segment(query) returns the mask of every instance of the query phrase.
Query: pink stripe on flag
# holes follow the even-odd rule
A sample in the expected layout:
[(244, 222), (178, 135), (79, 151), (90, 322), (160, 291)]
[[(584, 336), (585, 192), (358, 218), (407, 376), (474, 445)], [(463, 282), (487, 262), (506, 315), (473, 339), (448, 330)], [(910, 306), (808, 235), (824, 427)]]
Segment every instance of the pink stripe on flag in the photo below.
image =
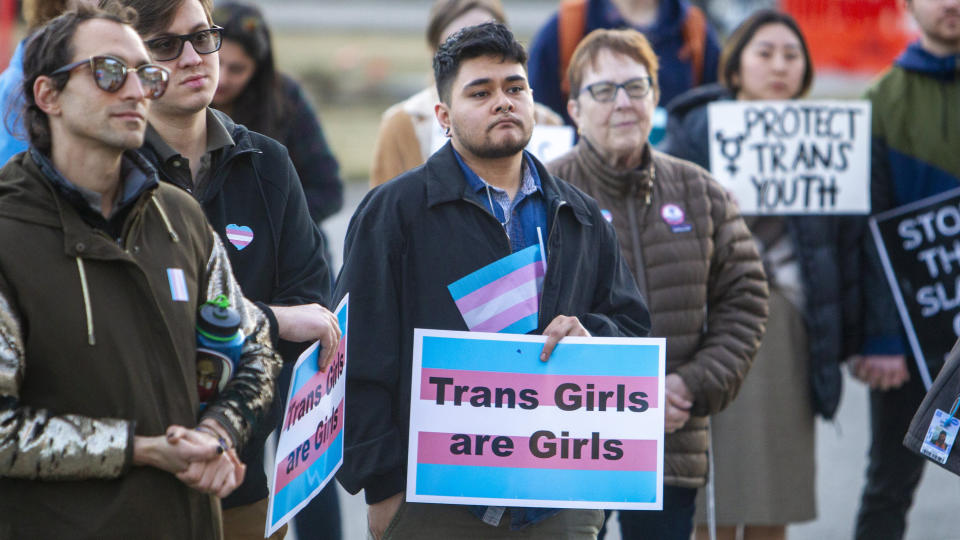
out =
[(276, 492), (280, 491), (289, 483), (302, 474), (326, 452), (343, 429), (343, 411), (344, 403), (342, 399), (333, 414), (337, 419), (337, 426), (334, 430), (326, 432), (326, 437), (320, 445), (316, 445), (318, 433), (314, 432), (307, 440), (309, 447), (307, 458), (300, 460), (288, 473), (289, 456), (276, 456)]
[(502, 311), (485, 321), (476, 324), (470, 327), (470, 331), (481, 332), (497, 332), (526, 317), (532, 315), (537, 314), (538, 310), (539, 299), (538, 295), (534, 295)]
[(227, 234), (230, 238), (245, 239), (252, 239), (254, 235), (252, 232), (248, 232), (240, 230), (229, 230)]
[[(530, 449), (531, 437), (508, 437), (513, 442), (512, 455), (501, 457), (494, 454), (492, 444), (496, 436), (492, 436), (482, 444), (482, 455), (476, 455), (476, 435), (469, 433), (471, 455), (454, 455), (451, 450), (453, 444), (451, 433), (419, 432), (418, 437), (418, 463), (430, 464), (516, 468), (583, 470), (641, 471), (656, 471), (658, 461), (657, 440), (620, 440), (619, 446), (612, 443), (605, 449), (606, 443), (612, 439), (593, 439), (592, 434), (562, 437), (556, 432), (553, 437), (539, 437), (535, 443), (540, 452), (547, 452), (549, 443), (555, 444), (556, 455), (542, 458), (534, 456)], [(560, 457), (565, 438), (567, 458)], [(612, 448), (618, 448), (622, 454), (618, 459), (613, 459), (616, 455)], [(586, 444), (576, 444), (575, 439), (586, 440)], [(579, 445), (579, 459), (575, 449)]]
[(461, 313), (466, 313), (521, 285), (544, 275), (544, 270), (542, 261), (536, 261), (520, 268), (456, 300), (456, 304)]
[(302, 405), (307, 396), (314, 394), (315, 390), (320, 393), (321, 398), (325, 395), (326, 391), (324, 384), (327, 374), (322, 372), (318, 372), (311, 377), (297, 392), (289, 401), (287, 411), (284, 418), (286, 422), (284, 430), (288, 429), (297, 421), (294, 417), (300, 408), (305, 408)]
[[(534, 389), (539, 406), (555, 406), (557, 388), (564, 384), (576, 384), (580, 390), (564, 386), (561, 397), (565, 405), (572, 406), (576, 398), (580, 397), (580, 407), (585, 410), (590, 405), (593, 410), (617, 410), (620, 400), (624, 409), (630, 411), (629, 406), (640, 407), (629, 400), (633, 392), (643, 392), (646, 396), (636, 396), (647, 403), (648, 410), (658, 408), (658, 381), (656, 377), (622, 376), (544, 375), (518, 373), (488, 372), (422, 368), (420, 399), (436, 402), (439, 386), (444, 385), (443, 397), (445, 403), (452, 404), (455, 398), (454, 386), (466, 386), (470, 388), (462, 395), (463, 406), (470, 406), (470, 398), (479, 394), (471, 389), (482, 387), (490, 390), (491, 407), (497, 408), (496, 389), (513, 389), (514, 407), (526, 402), (520, 398), (520, 389)], [(507, 395), (501, 392), (501, 408), (508, 408), (509, 403)], [(431, 378), (452, 379), (453, 383), (430, 383)], [(613, 393), (602, 397), (600, 391)], [(604, 409), (599, 408), (604, 402)]]

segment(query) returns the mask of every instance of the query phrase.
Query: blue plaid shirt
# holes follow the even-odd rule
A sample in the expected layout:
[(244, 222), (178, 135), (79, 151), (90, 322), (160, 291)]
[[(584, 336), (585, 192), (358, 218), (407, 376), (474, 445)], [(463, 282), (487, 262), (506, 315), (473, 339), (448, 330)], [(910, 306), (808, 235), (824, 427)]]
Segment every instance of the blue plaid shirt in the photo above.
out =
[[(467, 166), (455, 149), (454, 154), (466, 178), (468, 184), (494, 217), (503, 225), (508, 237), (512, 252), (517, 252), (538, 243), (539, 239), (537, 229), (541, 230), (544, 249), (547, 241), (547, 212), (545, 199), (537, 169), (530, 154), (524, 150), (523, 175), (520, 187), (515, 198), (511, 201), (507, 192), (489, 184)], [(541, 521), (558, 513), (560, 509), (546, 508), (522, 508), (510, 507), (511, 520), (510, 528), (516, 530)], [(485, 522), (493, 526), (498, 526), (507, 507), (470, 506), (471, 512)]]
[(503, 225), (509, 239), (512, 252), (517, 252), (538, 243), (537, 227), (541, 229), (545, 247), (547, 240), (547, 209), (540, 179), (531, 155), (524, 150), (523, 175), (520, 187), (515, 198), (511, 201), (507, 192), (488, 183), (467, 166), (455, 149), (454, 154), (466, 178), (468, 184), (479, 198), (483, 205), (489, 209), (491, 214)]

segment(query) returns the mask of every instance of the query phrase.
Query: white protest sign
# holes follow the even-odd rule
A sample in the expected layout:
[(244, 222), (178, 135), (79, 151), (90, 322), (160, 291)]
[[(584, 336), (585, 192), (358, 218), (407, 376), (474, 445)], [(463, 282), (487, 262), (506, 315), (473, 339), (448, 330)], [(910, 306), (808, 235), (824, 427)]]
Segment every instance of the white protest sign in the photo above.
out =
[(415, 502), (530, 507), (662, 510), (663, 466), (665, 340), (661, 338), (563, 338), (546, 363), (538, 360), (546, 336), (416, 329), (414, 341), (406, 500)]
[(276, 453), (276, 461), (270, 474), (271, 479), (265, 537), (272, 535), (304, 507), (331, 481), (343, 462), (344, 439), (343, 435), (347, 356), (349, 295), (345, 295), (335, 312), (342, 335), (335, 358), (325, 371), (319, 371), (318, 364), (320, 341), (316, 342), (301, 354), (294, 366)]
[(744, 215), (834, 214), (868, 214), (870, 210), (869, 178), (870, 174), (870, 123), (871, 107), (869, 101), (723, 101), (708, 105), (709, 144), (711, 173), (735, 198)]

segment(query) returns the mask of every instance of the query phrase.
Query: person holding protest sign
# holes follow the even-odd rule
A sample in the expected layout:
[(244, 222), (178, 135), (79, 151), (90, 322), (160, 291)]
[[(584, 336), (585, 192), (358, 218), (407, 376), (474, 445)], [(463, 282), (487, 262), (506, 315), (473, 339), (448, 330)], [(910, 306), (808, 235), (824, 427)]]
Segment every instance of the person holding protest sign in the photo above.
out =
[[(906, 5), (920, 31), (920, 39), (907, 48), (884, 75), (865, 94), (873, 106), (871, 188), (872, 212), (878, 213), (929, 197), (960, 186), (960, 122), (956, 114), (960, 98), (960, 79), (957, 68), (960, 57), (960, 1), (906, 0)], [(902, 446), (901, 441), (926, 391), (914, 359), (908, 352), (904, 330), (872, 238), (866, 237), (864, 241), (865, 257), (864, 295), (865, 303), (863, 356), (853, 366), (853, 374), (869, 385), (872, 436), (867, 473), (855, 533), (857, 539), (900, 539), (906, 532), (906, 517), (926, 461)]]
[(571, 97), (567, 108), (581, 135), (575, 148), (547, 166), (550, 171), (595, 197), (617, 232), (622, 252), (651, 307), (652, 335), (667, 337), (666, 426), (663, 512), (620, 511), (619, 518), (623, 538), (688, 539), (692, 531), (697, 488), (705, 484), (707, 473), (707, 417), (720, 411), (732, 401), (748, 371), (764, 330), (768, 294), (763, 267), (747, 226), (722, 187), (700, 168), (653, 150), (647, 141), (659, 92), (657, 58), (645, 36), (634, 30), (595, 30), (584, 39), (574, 53), (569, 70)]
[[(228, 116), (209, 107), (218, 86), (220, 64), (217, 53), (222, 43), (221, 29), (213, 25), (211, 0), (120, 0), (138, 11), (136, 27), (156, 62), (170, 71), (173, 84), (152, 108), (141, 154), (156, 168), (162, 181), (182, 188), (200, 202), (209, 221), (221, 238), (243, 291), (268, 317), (273, 342), (286, 363), (293, 363), (311, 342), (321, 340), (324, 351), (318, 357), (322, 370), (334, 358), (340, 335), (336, 318), (325, 306), (332, 283), (320, 232), (310, 216), (300, 180), (286, 149), (278, 142), (233, 122)], [(223, 503), (226, 538), (261, 538), (265, 528), (269, 494), (263, 465), (265, 440), (278, 422), (282, 405), (277, 403), (257, 424), (254, 437), (241, 456), (249, 471), (244, 483)]]
[[(169, 72), (153, 62), (132, 24), (137, 15), (109, 0), (103, 10), (84, 6), (53, 19), (29, 40), (24, 53), (24, 118), (31, 144), (0, 171), (0, 342), (0, 538), (169, 538), (205, 540), (222, 537), (219, 500), (241, 483), (246, 469), (236, 455), (252, 435), (254, 420), (269, 410), (280, 359), (271, 346), (269, 323), (263, 313), (243, 297), (224, 248), (196, 202), (182, 190), (159, 182), (154, 168), (136, 152), (143, 140), (148, 110), (172, 83)], [(241, 337), (235, 374), (201, 412), (197, 383), (197, 321), (200, 308), (217, 297), (233, 306)]]
[(369, 192), (352, 218), (345, 241), (344, 263), (334, 296), (350, 295), (347, 391), (344, 464), (337, 477), (350, 493), (365, 492), (373, 538), (595, 538), (604, 520), (600, 510), (489, 507), (405, 502), (414, 328), (469, 331), (468, 314), (462, 311), (448, 286), (492, 265), (513, 265), (517, 255), (531, 254), (534, 261), (511, 270), (533, 294), (532, 312), (514, 313), (516, 299), (507, 294), (484, 296), (494, 318), (512, 321), (513, 332), (547, 335), (538, 359), (548, 362), (559, 340), (566, 336), (645, 336), (650, 328), (648, 312), (616, 244), (615, 233), (593, 200), (553, 176), (525, 148), (533, 130), (533, 98), (525, 77), (526, 52), (504, 25), (492, 22), (465, 28), (442, 43), (433, 61), (439, 101), (435, 115), (451, 140), (423, 165)]
[[(370, 186), (375, 187), (425, 162), (433, 152), (435, 135), (441, 132), (434, 114), (434, 107), (440, 101), (434, 84), (401, 102), (392, 106), (384, 112), (374, 145), (373, 157), (370, 175)], [(489, 21), (496, 21), (506, 25), (506, 17), (500, 0), (436, 0), (431, 8), (426, 31), (426, 39), (432, 56), (447, 38), (464, 27)], [(563, 119), (545, 106), (537, 104), (535, 108), (535, 120), (538, 125), (562, 125)]]
[[(760, 249), (770, 286), (770, 318), (753, 368), (735, 403), (711, 420), (716, 482), (716, 515), (721, 538), (734, 538), (738, 528), (744, 528), (746, 538), (785, 538), (786, 524), (812, 519), (816, 516), (814, 414), (832, 419), (840, 400), (842, 376), (839, 363), (857, 351), (859, 325), (858, 246), (861, 224), (857, 219), (832, 216), (766, 216), (747, 219)], [(764, 9), (750, 16), (734, 30), (721, 52), (720, 84), (693, 90), (670, 102), (667, 134), (661, 149), (710, 169), (707, 105), (718, 100), (795, 100), (807, 93), (815, 76), (805, 39), (794, 19), (786, 13)], [(708, 538), (706, 528), (699, 527), (698, 538)], [(698, 523), (706, 521), (705, 514), (699, 514)], [(778, 474), (787, 467), (791, 475)]]

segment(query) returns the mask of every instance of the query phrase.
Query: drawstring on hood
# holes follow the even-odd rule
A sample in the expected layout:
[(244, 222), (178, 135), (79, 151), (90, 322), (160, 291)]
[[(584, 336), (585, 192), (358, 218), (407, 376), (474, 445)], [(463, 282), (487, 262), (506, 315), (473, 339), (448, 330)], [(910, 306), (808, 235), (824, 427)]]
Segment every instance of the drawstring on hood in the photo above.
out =
[(81, 284), (87, 326), (88, 340), (88, 344), (93, 347), (96, 343), (95, 339), (93, 319), (88, 287), (83, 259), (78, 255), (76, 258)]
[[(88, 344), (93, 347), (96, 343), (89, 289), (83, 259), (77, 254), (76, 259), (81, 285), (87, 328)], [(156, 208), (167, 230), (171, 242), (175, 243), (179, 243), (179, 237), (173, 228), (169, 219), (159, 202), (154, 192), (151, 196), (151, 201)]]
[(177, 243), (179, 242), (179, 237), (173, 228), (165, 212), (162, 208), (159, 202), (155, 194), (151, 194), (151, 199), (154, 205), (157, 209), (165, 225), (170, 238), (172, 242)]

